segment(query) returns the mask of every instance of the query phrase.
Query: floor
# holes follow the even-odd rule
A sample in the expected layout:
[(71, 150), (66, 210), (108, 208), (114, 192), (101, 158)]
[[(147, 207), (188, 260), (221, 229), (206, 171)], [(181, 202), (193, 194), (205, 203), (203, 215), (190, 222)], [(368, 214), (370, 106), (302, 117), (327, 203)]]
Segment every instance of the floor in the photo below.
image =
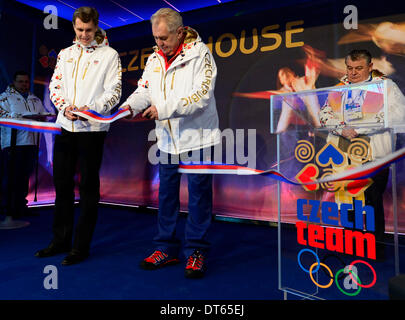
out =
[[(152, 210), (130, 208), (115, 206), (101, 206), (99, 212), (99, 220), (94, 234), (90, 258), (79, 264), (70, 266), (61, 266), (64, 254), (48, 258), (34, 258), (34, 252), (46, 246), (51, 239), (53, 207), (30, 208), (32, 212), (38, 215), (23, 219), (31, 223), (28, 227), (10, 230), (0, 230), (0, 300), (150, 300), (154, 301), (219, 300), (240, 301), (238, 300), (281, 301), (284, 297), (284, 292), (278, 289), (278, 279), (277, 227), (261, 224), (228, 222), (215, 220), (210, 228), (209, 237), (212, 247), (207, 259), (207, 273), (203, 279), (191, 280), (184, 277), (185, 260), (180, 264), (153, 271), (140, 270), (139, 262), (153, 251), (152, 239), (156, 231), (156, 212)], [(383, 300), (388, 298), (387, 287), (384, 282), (378, 290), (364, 289), (356, 298), (339, 293), (336, 289), (323, 296), (322, 288), (320, 296), (333, 299), (362, 299)], [(283, 283), (290, 281), (293, 286), (299, 282), (302, 275), (311, 286), (308, 274), (303, 275), (294, 258), (288, 263), (282, 263), (285, 267), (282, 278)], [(297, 251), (296, 233), (284, 231), (282, 235), (284, 243)], [(178, 223), (178, 237), (182, 239), (186, 216), (181, 214)], [(400, 253), (402, 273), (405, 266), (405, 248), (401, 238)], [(376, 270), (381, 281), (380, 275), (391, 262), (377, 264)], [(288, 294), (287, 299), (302, 300), (300, 296)], [(393, 251), (389, 249), (388, 260), (392, 259)], [(46, 288), (51, 282), (54, 288)], [(363, 284), (369, 280), (362, 278)], [(77, 207), (76, 215), (80, 212)], [(319, 279), (319, 283), (326, 281)]]

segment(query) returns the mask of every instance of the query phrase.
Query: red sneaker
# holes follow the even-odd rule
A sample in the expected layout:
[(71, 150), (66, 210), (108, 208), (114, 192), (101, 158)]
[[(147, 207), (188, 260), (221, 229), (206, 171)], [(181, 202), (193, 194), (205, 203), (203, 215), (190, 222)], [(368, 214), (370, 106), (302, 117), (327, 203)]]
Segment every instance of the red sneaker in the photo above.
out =
[(145, 269), (146, 270), (155, 270), (162, 267), (179, 263), (180, 261), (178, 258), (174, 257), (170, 257), (165, 253), (161, 251), (156, 250), (148, 257), (143, 260), (140, 264), (141, 268)]
[(185, 269), (185, 277), (188, 278), (201, 278), (203, 277), (206, 270), (206, 267), (204, 263), (204, 257), (201, 252), (200, 252), (196, 250), (190, 257), (189, 255)]

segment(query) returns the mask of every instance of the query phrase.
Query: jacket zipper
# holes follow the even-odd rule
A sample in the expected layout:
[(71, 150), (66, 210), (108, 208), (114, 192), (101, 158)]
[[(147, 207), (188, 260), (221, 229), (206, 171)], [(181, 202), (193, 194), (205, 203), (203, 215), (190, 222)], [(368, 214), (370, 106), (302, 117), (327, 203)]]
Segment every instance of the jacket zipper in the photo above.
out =
[[(74, 92), (73, 105), (75, 105), (76, 93), (76, 86), (77, 78), (79, 67), (79, 63), (83, 53), (83, 49), (81, 47), (81, 52), (79, 58), (77, 62), (76, 71), (74, 86)], [(74, 132), (74, 124), (72, 120), (72, 132)]]
[(72, 79), (74, 76), (74, 74), (76, 66), (76, 62), (75, 60), (74, 65), (72, 73)]
[[(163, 76), (160, 78), (163, 79), (164, 77), (164, 69), (162, 64), (159, 57), (158, 59), (159, 63), (160, 63)], [(160, 85), (160, 89), (163, 90), (162, 81), (161, 79)]]
[(33, 108), (33, 112), (36, 112), (37, 111), (35, 105), (33, 101), (31, 99), (31, 103)]
[(82, 79), (84, 80), (86, 74), (90, 63), (88, 60), (83, 76)]
[(174, 81), (174, 77), (176, 72), (176, 68), (174, 68), (174, 71), (172, 76), (171, 85), (171, 90), (173, 90)]
[[(171, 124), (169, 119), (166, 121), (168, 121), (169, 133), (172, 139), (176, 155), (178, 153), (176, 145), (173, 134)], [(163, 82), (164, 82), (163, 86), (164, 98), (166, 101), (166, 82), (167, 72), (168, 71), (164, 72)], [(165, 70), (162, 65), (160, 58), (158, 58), (159, 62), (161, 65), (162, 71)]]
[(163, 83), (164, 81), (164, 98), (166, 101), (166, 84), (167, 70), (164, 76)]
[[(16, 91), (16, 93), (20, 95), (22, 100), (24, 101), (24, 104), (27, 111), (31, 112), (31, 110), (28, 103), (28, 95), (26, 100), (23, 96), (23, 95)], [(35, 111), (35, 108), (34, 109)]]

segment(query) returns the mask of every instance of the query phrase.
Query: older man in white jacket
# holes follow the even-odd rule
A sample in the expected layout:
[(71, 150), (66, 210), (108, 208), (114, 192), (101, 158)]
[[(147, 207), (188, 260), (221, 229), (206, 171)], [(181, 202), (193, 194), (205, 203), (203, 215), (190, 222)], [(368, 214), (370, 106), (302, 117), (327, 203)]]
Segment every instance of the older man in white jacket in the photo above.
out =
[[(200, 160), (203, 154), (207, 155), (213, 145), (219, 143), (218, 118), (214, 93), (217, 70), (212, 54), (194, 29), (183, 27), (182, 18), (176, 11), (166, 8), (157, 11), (151, 18), (153, 36), (157, 44), (152, 55), (148, 59), (144, 72), (136, 90), (122, 106), (131, 110), (133, 115), (143, 111), (143, 116), (156, 120), (156, 132), (161, 159), (167, 159), (169, 163), (159, 162), (159, 175), (160, 179), (159, 196), (158, 232), (154, 240), (156, 245), (153, 253), (141, 262), (141, 267), (145, 269), (155, 269), (178, 262), (180, 242), (175, 237), (176, 222), (179, 206), (179, 191), (181, 174), (178, 173), (178, 159), (191, 154), (194, 160)], [(205, 269), (204, 257), (209, 247), (206, 236), (212, 217), (212, 176), (203, 174), (188, 174), (189, 210), (185, 231), (184, 255), (187, 259), (185, 276), (190, 278), (203, 277)]]
[[(104, 31), (98, 28), (98, 13), (95, 8), (81, 7), (74, 12), (73, 19), (73, 26), (76, 36), (73, 45), (62, 50), (58, 55), (57, 62), (50, 85), (50, 97), (58, 112), (57, 122), (62, 126), (62, 134), (55, 137), (53, 175), (56, 194), (52, 241), (48, 247), (37, 252), (36, 257), (48, 257), (63, 252), (71, 251), (62, 262), (63, 266), (82, 262), (89, 254), (91, 239), (96, 224), (100, 194), (99, 172), (102, 160), (104, 141), (109, 125), (83, 119), (74, 114), (75, 110), (84, 111), (89, 109), (107, 115), (119, 101), (121, 96), (121, 65), (118, 53), (108, 45), (108, 40)], [(80, 196), (81, 212), (76, 228), (72, 246), (74, 211), (74, 176), (77, 163), (79, 164), (80, 176)]]

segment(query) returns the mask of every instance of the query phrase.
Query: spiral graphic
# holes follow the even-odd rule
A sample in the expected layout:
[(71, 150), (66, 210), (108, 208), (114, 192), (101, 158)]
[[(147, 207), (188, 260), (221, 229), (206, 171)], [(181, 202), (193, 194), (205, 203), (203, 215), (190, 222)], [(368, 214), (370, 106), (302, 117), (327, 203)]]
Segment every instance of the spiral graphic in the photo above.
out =
[(355, 138), (351, 140), (351, 144), (348, 149), (347, 153), (352, 162), (364, 163), (370, 160), (371, 158), (371, 147), (368, 141), (365, 140), (361, 138)]
[[(326, 182), (321, 184), (321, 188), (326, 191), (329, 192), (335, 193), (336, 192), (340, 189), (340, 182)], [(324, 174), (319, 178), (322, 179), (323, 179), (333, 174), (334, 173), (333, 169), (324, 169)]]
[(295, 156), (298, 161), (303, 163), (307, 163), (309, 162), (314, 158), (315, 152), (314, 146), (308, 141), (306, 140), (299, 140), (295, 149)]

